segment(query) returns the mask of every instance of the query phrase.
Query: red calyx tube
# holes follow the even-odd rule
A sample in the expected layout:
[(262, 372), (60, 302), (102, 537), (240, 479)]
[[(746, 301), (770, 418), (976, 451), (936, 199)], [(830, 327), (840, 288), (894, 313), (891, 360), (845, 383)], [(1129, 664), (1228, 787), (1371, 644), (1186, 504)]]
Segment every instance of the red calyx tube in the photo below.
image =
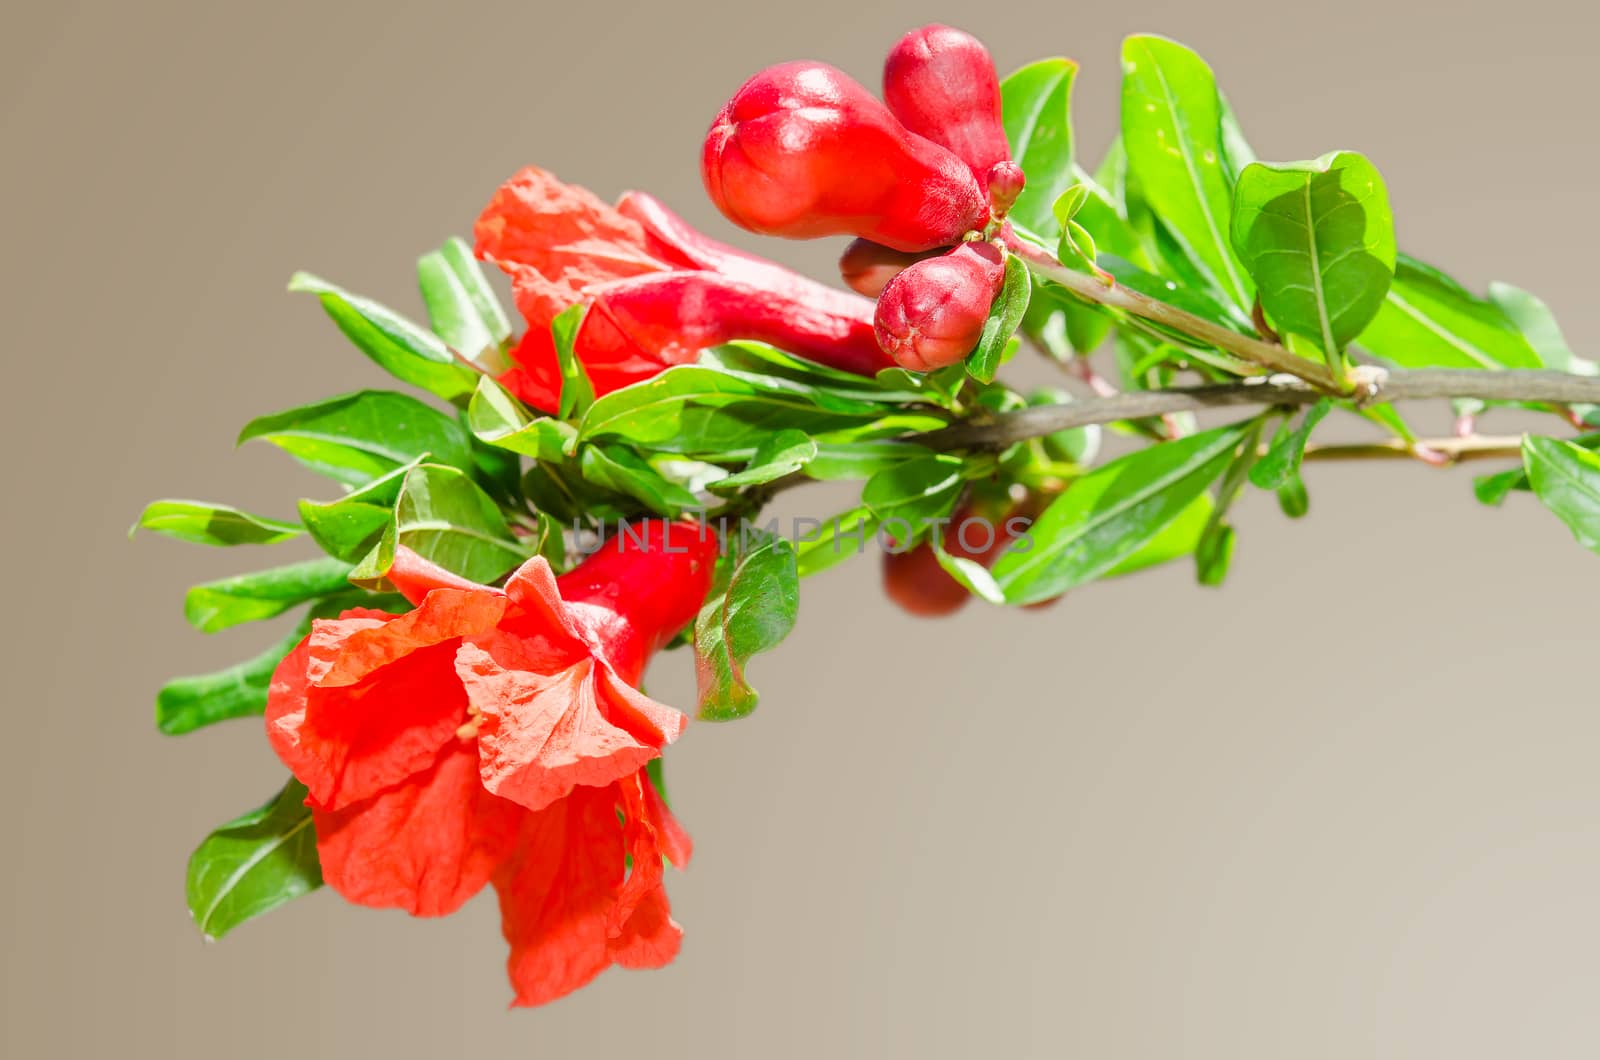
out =
[(966, 162), (979, 182), (984, 181), (996, 163), (1012, 160), (1003, 125), (1001, 91), (993, 60), (981, 42), (963, 31), (935, 23), (906, 33), (889, 53), (884, 70), (884, 97), (890, 111), (911, 131), (945, 147)]
[(970, 169), (950, 151), (908, 130), (887, 108), (855, 81), (829, 65), (813, 62), (791, 62), (768, 68), (749, 80), (718, 113), (706, 137), (701, 170), (710, 198), (731, 221), (754, 232), (798, 239), (851, 233), (900, 251), (919, 252), (950, 244), (988, 223), (987, 197)]

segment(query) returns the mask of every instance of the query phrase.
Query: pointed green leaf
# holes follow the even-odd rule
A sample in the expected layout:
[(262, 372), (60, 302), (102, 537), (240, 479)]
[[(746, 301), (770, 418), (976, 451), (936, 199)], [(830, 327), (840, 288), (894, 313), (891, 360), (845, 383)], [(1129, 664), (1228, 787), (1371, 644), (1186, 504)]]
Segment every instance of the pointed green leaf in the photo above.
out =
[(863, 552), (879, 530), (879, 519), (868, 506), (863, 505), (836, 515), (825, 521), (814, 531), (801, 536), (797, 544), (796, 553), (799, 572), (802, 578), (819, 573)]
[(481, 379), (467, 409), (467, 426), (479, 440), (489, 445), (536, 459), (560, 462), (576, 438), (576, 428), (560, 419), (531, 413), (492, 378), (486, 376)]
[(1075, 181), (1070, 110), (1071, 89), (1079, 66), (1074, 61), (1054, 57), (1027, 65), (1008, 76), (1001, 84), (1003, 125), (1014, 157), (1026, 174), (1025, 187), (1008, 215), (1012, 223), (1038, 239), (1045, 247), (1053, 244), (1059, 233), (1051, 207), (1063, 190)]
[(510, 323), (467, 244), (459, 238), (453, 238), (438, 250), (422, 256), (417, 263), (418, 284), (434, 332), (455, 351), (475, 363), (486, 372), (499, 375), (512, 365), (504, 350), (511, 333)]
[(216, 546), (229, 546), (247, 544), (271, 544), (291, 539), (304, 533), (299, 525), (245, 512), (231, 506), (184, 500), (158, 500), (147, 506), (130, 532), (130, 536), (139, 529), (146, 529), (185, 541)]
[(817, 442), (803, 432), (791, 430), (780, 430), (772, 435), (757, 451), (744, 470), (711, 483), (710, 488), (713, 492), (728, 493), (750, 486), (768, 483), (798, 471), (817, 457), (819, 451)]
[(953, 456), (931, 453), (896, 465), (874, 474), (863, 487), (862, 500), (880, 526), (891, 533), (903, 548), (922, 538), (931, 520), (947, 515), (955, 503), (965, 479), (963, 460)]
[(1211, 69), (1196, 53), (1178, 43), (1155, 36), (1138, 35), (1127, 38), (1123, 49), (1122, 138), (1127, 157), (1129, 180), (1137, 184), (1143, 199), (1188, 256), (1200, 266), (1214, 286), (1245, 312), (1253, 305), (1253, 292), (1247, 275), (1235, 257), (1228, 235), (1231, 210), (1231, 179), (1223, 164), (1223, 104)]
[(755, 707), (759, 698), (744, 674), (750, 657), (776, 647), (793, 628), (798, 608), (798, 570), (794, 547), (780, 536), (745, 528), (719, 564), (719, 578), (697, 618), (694, 637), (700, 718), (724, 721), (748, 715)]
[(371, 587), (379, 583), (391, 564), (397, 543), (454, 573), (475, 582), (491, 584), (530, 557), (531, 552), (514, 538), (497, 504), (467, 474), (450, 467), (423, 463), (406, 474), (394, 507), (393, 519), (378, 543), (349, 576), (354, 582)]
[(1030, 529), (1031, 548), (1006, 552), (996, 563), (991, 573), (1011, 604), (1039, 602), (1100, 577), (1136, 552), (1182, 514), (1224, 470), (1245, 430), (1241, 424), (1207, 431), (1139, 450), (1110, 462), (1077, 480), (1041, 514)]
[(1021, 323), (1027, 308), (1031, 287), (1031, 278), (1025, 263), (1017, 255), (1007, 253), (1005, 261), (1004, 281), (1000, 294), (992, 304), (976, 347), (967, 359), (967, 370), (974, 378), (984, 383), (992, 382), (1001, 362), (1007, 345)]
[(359, 349), (396, 378), (450, 401), (464, 400), (475, 387), (477, 373), (457, 361), (450, 349), (439, 337), (372, 301), (350, 293), (309, 273), (298, 272), (290, 280), (289, 291), (316, 293), (324, 309), (342, 331)]
[(1527, 435), (1523, 442), (1524, 462), (1533, 491), (1540, 501), (1567, 525), (1578, 542), (1591, 551), (1600, 552), (1600, 455), (1564, 440)]
[(1371, 322), (1383, 305), (1394, 273), (1396, 254), (1393, 221), (1382, 176), (1361, 154), (1337, 151), (1310, 162), (1279, 164), (1252, 163), (1243, 170), (1235, 190), (1231, 229), (1234, 249), (1255, 282), (1261, 304), (1279, 331), (1309, 338), (1328, 356), (1336, 357)]
[(469, 470), (474, 467), (469, 437), (458, 421), (415, 399), (391, 391), (360, 391), (252, 420), (240, 433), (238, 443), (259, 438), (274, 444), (312, 470), (352, 487), (361, 487), (427, 455), (431, 462)]
[(1395, 278), (1385, 304), (1357, 341), (1360, 345), (1382, 360), (1406, 368), (1432, 367), (1496, 369), (1541, 367), (1541, 358), (1496, 305), (1472, 294), (1443, 272), (1400, 253), (1397, 258)]
[(558, 411), (559, 419), (572, 420), (583, 416), (595, 399), (595, 390), (584, 365), (577, 355), (575, 346), (586, 308), (581, 303), (570, 306), (555, 317), (550, 325), (562, 381)]
[(591, 483), (635, 498), (656, 514), (670, 517), (701, 506), (693, 493), (669, 479), (636, 452), (623, 446), (590, 445), (583, 449), (581, 459), (582, 476)]
[(187, 904), (197, 926), (208, 939), (219, 939), (243, 922), (321, 887), (322, 879), (310, 809), (305, 803), (307, 788), (292, 778), (277, 796), (264, 805), (218, 828), (200, 844), (189, 860), (187, 883)]
[(1302, 413), (1296, 426), (1290, 427), (1293, 418), (1284, 420), (1265, 453), (1250, 471), (1250, 482), (1261, 489), (1276, 490), (1298, 475), (1305, 448), (1314, 429), (1333, 407), (1330, 399), (1321, 399)]
[(210, 582), (191, 588), (185, 596), (185, 619), (199, 631), (211, 633), (243, 623), (271, 618), (303, 602), (349, 588), (350, 564), (330, 557), (324, 557)]

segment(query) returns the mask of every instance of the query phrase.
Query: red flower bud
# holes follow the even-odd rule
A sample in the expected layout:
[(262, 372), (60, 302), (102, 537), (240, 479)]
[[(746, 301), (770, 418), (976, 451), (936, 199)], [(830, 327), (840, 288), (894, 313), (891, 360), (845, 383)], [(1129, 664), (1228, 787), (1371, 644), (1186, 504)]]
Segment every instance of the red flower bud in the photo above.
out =
[(889, 109), (909, 130), (949, 149), (969, 165), (975, 177), (982, 181), (996, 163), (1012, 159), (1003, 125), (1000, 87), (993, 60), (983, 45), (971, 35), (947, 26), (934, 24), (907, 33), (889, 53), (884, 70), (884, 97)]
[(848, 244), (839, 261), (840, 274), (845, 283), (860, 294), (876, 299), (891, 279), (912, 264), (942, 251), (911, 253), (895, 250), (859, 237)]
[(977, 344), (992, 304), (1004, 282), (1004, 265), (1000, 250), (986, 242), (966, 242), (940, 257), (926, 259), (909, 266), (890, 281), (878, 301), (874, 328), (880, 345), (900, 366), (915, 371), (929, 371), (952, 364), (967, 356)]
[(993, 214), (997, 218), (1003, 218), (1019, 197), (1025, 186), (1025, 174), (1019, 165), (1013, 161), (1006, 160), (996, 163), (989, 171), (986, 182)]
[(812, 62), (792, 62), (768, 68), (746, 82), (717, 115), (705, 140), (701, 172), (710, 197), (731, 221), (751, 231), (797, 239), (851, 233), (902, 251), (920, 251), (952, 243), (988, 222), (988, 204), (971, 171), (951, 152), (909, 131), (862, 86), (830, 65)]

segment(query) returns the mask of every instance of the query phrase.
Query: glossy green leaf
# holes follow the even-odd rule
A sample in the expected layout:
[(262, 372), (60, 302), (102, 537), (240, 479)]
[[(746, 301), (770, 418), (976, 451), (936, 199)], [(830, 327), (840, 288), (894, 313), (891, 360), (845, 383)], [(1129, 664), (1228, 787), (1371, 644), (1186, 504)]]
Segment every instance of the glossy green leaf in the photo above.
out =
[(140, 528), (189, 542), (218, 546), (230, 546), (246, 544), (271, 544), (291, 539), (304, 533), (299, 525), (245, 512), (231, 506), (184, 500), (160, 500), (148, 504), (130, 532), (130, 536)]
[(746, 528), (736, 541), (729, 541), (729, 550), (720, 563), (718, 579), (696, 620), (694, 637), (700, 718), (724, 721), (745, 716), (755, 708), (758, 697), (745, 676), (750, 657), (772, 649), (786, 637), (795, 623), (799, 603), (797, 558), (792, 544), (780, 536)]
[(1215, 509), (1209, 494), (1201, 492), (1169, 523), (1139, 549), (1106, 572), (1101, 578), (1108, 579), (1126, 576), (1163, 564), (1195, 555), (1199, 548), (1202, 537)]
[[(1489, 299), (1505, 316), (1509, 322), (1527, 341), (1545, 368), (1587, 376), (1600, 375), (1600, 363), (1573, 353), (1557, 320), (1547, 304), (1529, 292), (1505, 283), (1492, 282), (1488, 288)], [(1592, 423), (1596, 421), (1597, 404), (1575, 404), (1569, 407), (1575, 415)]]
[(323, 502), (303, 500), (298, 503), (302, 521), (313, 539), (323, 551), (335, 558), (355, 563), (370, 552), (392, 521), (394, 504), (407, 474), (421, 463), (420, 459), (401, 467), (336, 500)]
[(1006, 603), (1004, 595), (988, 569), (980, 563), (964, 556), (953, 555), (945, 547), (943, 534), (936, 533), (929, 536), (928, 542), (939, 565), (954, 580), (970, 593), (991, 604), (1002, 605)]
[(1078, 479), (1042, 513), (1030, 529), (1031, 549), (1006, 553), (995, 563), (992, 573), (1010, 603), (1031, 603), (1047, 599), (1098, 578), (1132, 555), (1178, 517), (1220, 475), (1240, 441), (1244, 427), (1236, 425), (1203, 432), (1129, 453)]
[(727, 493), (743, 488), (768, 483), (796, 472), (815, 459), (818, 453), (818, 442), (802, 432), (791, 430), (782, 430), (773, 434), (753, 456), (744, 470), (711, 483), (710, 487), (714, 492)]
[(581, 455), (581, 467), (584, 478), (594, 484), (634, 498), (658, 515), (673, 516), (700, 506), (694, 494), (664, 475), (631, 449), (621, 446), (590, 445), (584, 448)]
[(932, 453), (896, 465), (874, 474), (863, 487), (862, 500), (875, 518), (877, 524), (893, 536), (902, 547), (921, 538), (932, 520), (947, 515), (954, 504), (965, 480), (963, 462), (958, 457)]
[[(394, 542), (402, 545), (446, 569), (472, 581), (491, 584), (530, 557), (530, 550), (514, 538), (498, 506), (467, 474), (450, 467), (423, 463), (406, 474), (395, 505), (393, 524), (378, 549), (383, 574), (388, 568)], [(369, 556), (352, 576), (373, 581), (373, 556)]]
[(216, 829), (200, 845), (190, 858), (186, 887), (188, 907), (197, 926), (208, 939), (219, 939), (238, 925), (318, 888), (322, 881), (310, 808), (305, 803), (307, 788), (292, 778), (277, 796), (264, 805)]
[(477, 373), (459, 362), (444, 341), (437, 336), (371, 300), (352, 294), (309, 273), (299, 272), (290, 279), (289, 291), (316, 293), (324, 309), (340, 329), (359, 349), (396, 378), (450, 401), (463, 400), (470, 395), (476, 383)]
[(1433, 367), (1497, 369), (1541, 367), (1541, 358), (1496, 305), (1472, 294), (1449, 276), (1401, 253), (1397, 258), (1395, 279), (1383, 308), (1359, 338), (1359, 344), (1380, 359), (1405, 368)]
[(799, 536), (796, 549), (798, 569), (802, 578), (819, 573), (864, 552), (871, 543), (879, 528), (879, 519), (869, 507), (862, 505), (824, 521), (811, 532)]
[(1194, 52), (1178, 43), (1155, 36), (1135, 35), (1124, 42), (1121, 128), (1130, 181), (1137, 183), (1142, 198), (1190, 258), (1198, 264), (1215, 287), (1245, 311), (1254, 303), (1249, 278), (1235, 257), (1228, 235), (1231, 212), (1231, 180), (1223, 164), (1223, 106), (1211, 68)]
[(422, 256), (417, 263), (418, 284), (434, 332), (455, 351), (491, 374), (503, 372), (512, 365), (505, 353), (505, 344), (511, 334), (511, 325), (468, 245), (460, 238), (452, 238), (438, 250)]
[(890, 440), (847, 441), (841, 442), (818, 440), (816, 455), (803, 466), (807, 477), (824, 481), (862, 479), (900, 463), (926, 453), (924, 448), (911, 443)]
[(1000, 294), (992, 304), (976, 347), (966, 360), (967, 370), (974, 378), (986, 384), (992, 382), (1001, 362), (1006, 346), (1021, 323), (1028, 304), (1031, 288), (1031, 278), (1025, 263), (1016, 254), (1006, 254), (1004, 281)]
[(1567, 525), (1578, 542), (1591, 551), (1600, 552), (1600, 455), (1567, 441), (1530, 435), (1523, 440), (1524, 463), (1533, 491), (1540, 501)]
[(481, 379), (467, 409), (467, 424), (472, 433), (483, 443), (533, 458), (560, 462), (575, 443), (577, 432), (573, 426), (557, 418), (530, 412), (493, 379), (486, 376)]
[(582, 416), (595, 399), (594, 387), (581, 360), (577, 356), (575, 344), (585, 311), (583, 304), (575, 304), (562, 311), (551, 321), (551, 330), (562, 381), (558, 411), (559, 419), (572, 420)]
[(883, 417), (885, 411), (880, 403), (846, 397), (830, 390), (787, 379), (757, 376), (700, 365), (675, 366), (650, 379), (606, 394), (595, 401), (579, 426), (579, 436), (584, 440), (614, 436), (655, 450), (694, 455), (754, 451), (774, 430), (794, 429), (815, 435), (863, 425)]
[(1382, 176), (1363, 155), (1337, 151), (1310, 162), (1278, 164), (1253, 163), (1244, 169), (1235, 188), (1231, 230), (1234, 249), (1256, 284), (1259, 301), (1280, 333), (1293, 333), (1314, 341), (1326, 355), (1336, 356), (1363, 331), (1381, 309), (1394, 274), (1396, 252), (1393, 221)]
[(1013, 157), (1027, 174), (1025, 187), (1008, 215), (1014, 225), (1035, 236), (1045, 247), (1053, 244), (1059, 233), (1051, 208), (1057, 198), (1075, 179), (1070, 111), (1071, 90), (1078, 68), (1075, 62), (1059, 57), (1028, 64), (1007, 77), (1001, 83), (1003, 124)]
[(1250, 471), (1250, 482), (1261, 489), (1276, 490), (1298, 475), (1305, 448), (1314, 429), (1333, 407), (1330, 399), (1321, 399), (1301, 413), (1297, 419), (1290, 417), (1282, 422), (1267, 450)]
[(156, 699), (156, 720), (158, 729), (166, 735), (180, 735), (223, 720), (259, 714), (265, 709), (271, 676), (278, 665), (309, 631), (308, 621), (300, 624), (286, 637), (256, 656), (214, 673), (175, 678), (162, 687)]
[(303, 602), (349, 588), (350, 564), (330, 557), (324, 557), (214, 581), (193, 587), (186, 594), (184, 607), (186, 620), (199, 631), (211, 633), (243, 623), (271, 618)]
[(252, 420), (239, 434), (238, 443), (259, 438), (274, 444), (312, 470), (352, 487), (361, 487), (425, 456), (432, 462), (469, 470), (474, 466), (468, 433), (455, 419), (415, 399), (391, 391), (360, 391)]

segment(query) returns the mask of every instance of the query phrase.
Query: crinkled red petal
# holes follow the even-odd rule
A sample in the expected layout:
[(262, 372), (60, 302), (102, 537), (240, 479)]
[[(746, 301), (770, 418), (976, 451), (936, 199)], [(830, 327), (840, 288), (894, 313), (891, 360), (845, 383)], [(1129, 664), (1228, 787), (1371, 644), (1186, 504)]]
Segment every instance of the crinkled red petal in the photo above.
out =
[(484, 790), (478, 777), (477, 756), (471, 742), (453, 741), (441, 751), (431, 767), (378, 794), (335, 812), (312, 806), (324, 881), (349, 901), (368, 906), (403, 909), (416, 916), (443, 916), (456, 910), (481, 889), (514, 851), (527, 811)]

